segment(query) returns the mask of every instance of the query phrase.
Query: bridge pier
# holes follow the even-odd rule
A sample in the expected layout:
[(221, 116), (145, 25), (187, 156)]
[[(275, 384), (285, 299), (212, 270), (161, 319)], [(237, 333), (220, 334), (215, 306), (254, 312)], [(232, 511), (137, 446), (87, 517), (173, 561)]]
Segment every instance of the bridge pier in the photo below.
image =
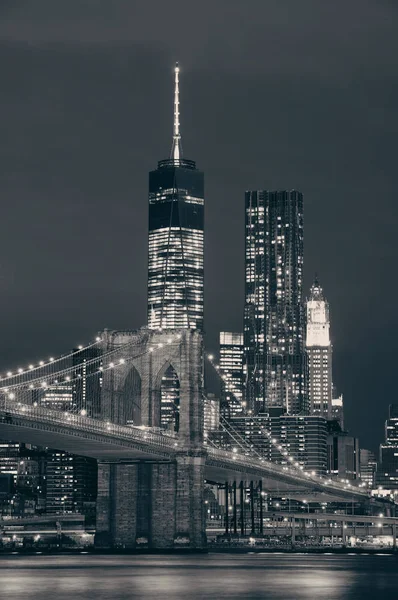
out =
[(95, 542), (97, 548), (134, 549), (138, 548), (161, 549), (172, 549), (183, 548), (200, 550), (206, 548), (205, 517), (203, 504), (205, 455), (194, 456), (180, 455), (175, 461), (162, 463), (139, 461), (127, 464), (109, 463), (99, 463), (98, 471), (97, 524)]

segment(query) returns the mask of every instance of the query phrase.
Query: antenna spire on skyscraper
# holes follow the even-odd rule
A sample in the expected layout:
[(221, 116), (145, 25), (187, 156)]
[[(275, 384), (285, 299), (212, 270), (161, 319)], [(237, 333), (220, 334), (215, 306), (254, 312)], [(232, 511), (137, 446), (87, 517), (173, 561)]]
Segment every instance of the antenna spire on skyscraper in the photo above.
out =
[(179, 72), (180, 70), (178, 61), (176, 62), (174, 70), (175, 77), (174, 80), (174, 117), (173, 136), (173, 140), (171, 153), (171, 157), (174, 161), (179, 162), (182, 157), (181, 137), (180, 133), (179, 108)]

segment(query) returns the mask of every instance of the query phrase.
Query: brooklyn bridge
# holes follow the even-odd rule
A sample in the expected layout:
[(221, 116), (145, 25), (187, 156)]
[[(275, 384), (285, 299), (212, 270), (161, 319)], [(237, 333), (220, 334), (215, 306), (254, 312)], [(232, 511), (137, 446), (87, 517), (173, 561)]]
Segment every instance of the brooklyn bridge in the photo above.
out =
[[(267, 494), (295, 499), (304, 497), (318, 503), (333, 502), (360, 503), (368, 513), (377, 508), (377, 503), (360, 484), (335, 481), (306, 470), (280, 445), (281, 463), (267, 460), (236, 433), (232, 432), (233, 446), (230, 451), (217, 447), (204, 429), (204, 413), (208, 401), (204, 392), (203, 380), (204, 350), (202, 333), (193, 329), (159, 330), (144, 328), (136, 331), (103, 331), (94, 342), (71, 353), (9, 373), (0, 379), (0, 438), (53, 448), (96, 459), (98, 463), (98, 487), (95, 543), (97, 547), (109, 548), (113, 547), (134, 548), (141, 545), (156, 549), (184, 548), (201, 549), (206, 547), (205, 484), (209, 482), (224, 487), (226, 504), (233, 503), (229, 526), (236, 529), (238, 508), (246, 501), (256, 504), (259, 514), (256, 525), (260, 534), (263, 528), (263, 496)], [(161, 429), (162, 399), (162, 380), (171, 367), (175, 373), (179, 391), (179, 402), (174, 413), (176, 421), (170, 430)], [(84, 402), (75, 400), (67, 392), (72, 389), (84, 390)], [(77, 367), (74, 357), (77, 353), (88, 357)], [(249, 501), (244, 498), (247, 487), (251, 490)], [(271, 435), (264, 429), (263, 436)], [(48, 404), (49, 397), (56, 401)]]

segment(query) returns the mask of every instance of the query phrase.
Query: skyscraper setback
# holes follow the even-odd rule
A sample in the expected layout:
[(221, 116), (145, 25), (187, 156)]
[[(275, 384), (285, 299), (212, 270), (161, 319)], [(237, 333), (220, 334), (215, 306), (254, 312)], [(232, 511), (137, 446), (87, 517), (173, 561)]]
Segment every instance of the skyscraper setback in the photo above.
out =
[(304, 346), (304, 313), (302, 301), (303, 254), (303, 195), (297, 191), (261, 191), (246, 191), (245, 204), (245, 297), (244, 338), (247, 372), (247, 405), (254, 413), (265, 412), (274, 407), (282, 408), (291, 414), (308, 413), (308, 400), (306, 370), (306, 358)]
[(159, 161), (158, 168), (149, 174), (149, 245), (148, 268), (148, 327), (153, 328), (192, 328), (203, 329), (203, 264), (204, 242), (204, 177), (202, 172), (197, 169), (194, 161), (183, 158), (181, 141), (179, 113), (179, 67), (177, 63), (174, 70), (174, 116), (173, 139), (170, 159)]

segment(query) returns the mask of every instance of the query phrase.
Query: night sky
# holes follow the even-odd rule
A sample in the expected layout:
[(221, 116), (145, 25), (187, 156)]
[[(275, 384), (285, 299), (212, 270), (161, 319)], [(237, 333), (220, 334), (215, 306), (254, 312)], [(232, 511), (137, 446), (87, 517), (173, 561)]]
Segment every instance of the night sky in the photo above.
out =
[(182, 0), (65, 0), (0, 0), (0, 254), (1, 326), (0, 373), (61, 352), (92, 339), (101, 328), (137, 328), (146, 322), (147, 206), (148, 171), (170, 153), (172, 126), (172, 68), (177, 59), (181, 65), (181, 116), (184, 157), (194, 159), (205, 173), (206, 195), (205, 317), (207, 349), (217, 351), (219, 330), (242, 330), (244, 275), (244, 190), (249, 189), (299, 189), (305, 195), (305, 293), (316, 270), (331, 306), (335, 382), (345, 398), (347, 427), (360, 438), (361, 446), (375, 449), (382, 438), (388, 404), (397, 400), (398, 282), (397, 206), (398, 76), (398, 3), (394, 0), (204, 0), (197, 2)]

